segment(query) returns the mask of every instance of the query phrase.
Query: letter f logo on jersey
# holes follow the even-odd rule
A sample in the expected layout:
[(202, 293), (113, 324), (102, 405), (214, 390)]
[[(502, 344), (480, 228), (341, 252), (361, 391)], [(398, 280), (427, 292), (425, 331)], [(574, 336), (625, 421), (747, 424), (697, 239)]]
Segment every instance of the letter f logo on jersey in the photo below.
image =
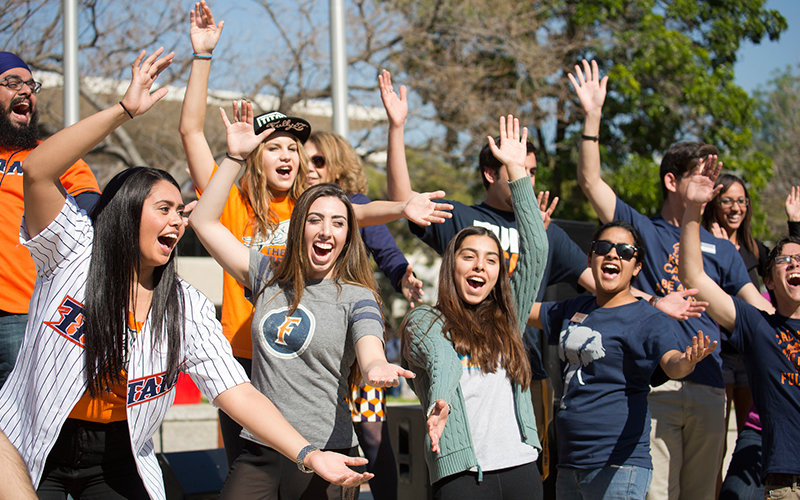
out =
[(58, 307), (59, 319), (55, 321), (45, 321), (44, 324), (48, 326), (67, 339), (81, 347), (85, 347), (84, 342), (83, 328), (84, 318), (82, 313), (83, 309), (83, 304), (68, 296), (66, 296)]
[(257, 330), (262, 334), (253, 337), (268, 353), (278, 358), (287, 359), (295, 358), (301, 355), (309, 345), (314, 335), (315, 327), (315, 316), (301, 304), (291, 315), (287, 315), (289, 309), (285, 307), (267, 311)]
[(287, 345), (286, 340), (286, 336), (290, 335), (295, 326), (301, 322), (301, 318), (290, 317), (288, 315), (285, 320), (278, 329), (277, 338), (275, 339), (275, 343), (285, 346)]

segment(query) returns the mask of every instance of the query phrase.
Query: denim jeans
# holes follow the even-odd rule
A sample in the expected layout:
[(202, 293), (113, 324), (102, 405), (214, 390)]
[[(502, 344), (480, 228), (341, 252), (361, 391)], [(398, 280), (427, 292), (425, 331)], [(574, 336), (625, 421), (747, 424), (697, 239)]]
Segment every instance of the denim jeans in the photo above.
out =
[(559, 467), (556, 485), (557, 500), (617, 500), (644, 499), (648, 490), (652, 477), (652, 470), (645, 467), (625, 465), (611, 465), (593, 469), (578, 469), (563, 467)]
[(764, 500), (764, 485), (762, 479), (762, 441), (760, 432), (750, 427), (744, 427), (738, 435), (734, 451), (719, 496), (719, 500)]
[(14, 366), (24, 334), (28, 316), (27, 314), (11, 314), (4, 316), (0, 316), (0, 386), (1, 388)]

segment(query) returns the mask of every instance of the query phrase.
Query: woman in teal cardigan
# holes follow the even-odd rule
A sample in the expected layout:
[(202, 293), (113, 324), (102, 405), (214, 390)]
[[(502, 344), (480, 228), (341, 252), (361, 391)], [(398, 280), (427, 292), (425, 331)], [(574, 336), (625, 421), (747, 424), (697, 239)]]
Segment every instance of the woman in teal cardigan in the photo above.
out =
[(508, 277), (508, 266), (499, 240), (490, 230), (473, 226), (459, 232), (444, 253), (440, 270), (438, 300), (435, 307), (416, 307), (406, 318), (404, 336), (406, 362), (417, 375), (413, 387), (427, 414), (426, 458), (435, 498), (448, 499), (479, 498), (516, 499), (542, 498), (541, 478), (535, 465), (540, 449), (529, 391), (530, 368), (521, 337), (545, 267), (548, 243), (531, 180), (525, 169), (527, 129), (520, 134), (518, 119), (500, 117), (500, 145), (489, 139), (493, 154), (504, 164), (499, 176), (508, 178), (519, 230), (519, 258), (511, 281)]

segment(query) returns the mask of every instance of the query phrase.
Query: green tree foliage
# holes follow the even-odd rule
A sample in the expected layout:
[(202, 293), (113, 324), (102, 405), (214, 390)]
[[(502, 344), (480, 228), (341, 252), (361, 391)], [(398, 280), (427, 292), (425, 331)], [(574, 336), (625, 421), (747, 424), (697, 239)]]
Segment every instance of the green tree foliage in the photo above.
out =
[(580, 0), (499, 2), (484, 0), (386, 0), (404, 16), (410, 28), (403, 40), (403, 51), (395, 58), (409, 86), (436, 109), (437, 119), (449, 130), (443, 145), (449, 151), (457, 150), (469, 142), (482, 142), (499, 114), (512, 112), (522, 117), (539, 147), (540, 187), (547, 187), (565, 199), (558, 212), (559, 217), (593, 218), (585, 203), (565, 203), (581, 199), (575, 184), (576, 135), (580, 133), (581, 111), (565, 76), (583, 58), (595, 58), (610, 79), (602, 130), (603, 160), (616, 190), (644, 212), (653, 212), (660, 203), (656, 164), (669, 145), (680, 140), (700, 140), (718, 145), (726, 166), (744, 175), (752, 186), (759, 190), (768, 180), (769, 158), (751, 151), (754, 101), (733, 82), (733, 65), (741, 42), (777, 38), (786, 27), (786, 20), (776, 11), (764, 9), (765, 0), (732, 0), (709, 2), (690, 0)]
[[(754, 93), (756, 104), (755, 115), (758, 126), (755, 131), (752, 149), (768, 157), (772, 162), (772, 179), (763, 189), (751, 190), (751, 196), (758, 196), (763, 202), (761, 206), (755, 206), (754, 215), (761, 215), (758, 228), (761, 235), (767, 238), (776, 239), (786, 234), (786, 227), (784, 213), (784, 201), (791, 187), (800, 184), (800, 171), (797, 161), (800, 156), (800, 91), (800, 71), (796, 68), (786, 68), (776, 74), (768, 84)], [(763, 214), (767, 215), (765, 225)]]

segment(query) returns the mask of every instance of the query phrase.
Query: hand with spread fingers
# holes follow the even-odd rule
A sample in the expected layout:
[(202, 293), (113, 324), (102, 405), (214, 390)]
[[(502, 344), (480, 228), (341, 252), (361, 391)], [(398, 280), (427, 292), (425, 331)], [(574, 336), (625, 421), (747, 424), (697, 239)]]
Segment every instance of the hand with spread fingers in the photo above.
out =
[(656, 308), (675, 319), (680, 320), (685, 320), (692, 317), (700, 317), (708, 305), (708, 302), (694, 300), (692, 297), (698, 293), (698, 289), (688, 289), (670, 293), (662, 297), (656, 304)]
[(417, 278), (413, 273), (412, 265), (408, 265), (404, 274), (400, 281), (401, 292), (408, 302), (411, 308), (415, 308), (415, 302), (422, 302), (422, 298), (424, 295), (423, 286), (423, 282)]
[(723, 188), (722, 184), (714, 185), (722, 167), (722, 162), (719, 162), (717, 155), (709, 155), (700, 160), (692, 172), (688, 182), (685, 183), (685, 199), (691, 203), (702, 204), (711, 202)]
[(407, 90), (405, 85), (401, 85), (398, 93), (393, 90), (390, 72), (384, 68), (378, 76), (378, 79), (381, 98), (388, 118), (391, 125), (401, 127), (403, 126), (408, 114)]
[(538, 192), (537, 199), (545, 230), (549, 227), (551, 221), (551, 217), (557, 206), (560, 198), (556, 195), (552, 200), (552, 202), (549, 201), (550, 193), (549, 191)]
[(353, 470), (349, 467), (356, 466), (362, 466), (367, 464), (367, 459), (360, 457), (351, 457), (333, 452), (316, 450), (310, 453), (304, 458), (304, 465), (308, 468), (327, 481), (331, 483), (346, 487), (355, 487), (371, 479), (374, 475), (368, 472), (360, 473)]
[(800, 222), (800, 186), (792, 186), (785, 202), (785, 208), (787, 219), (791, 222)]
[(243, 100), (241, 101), (233, 101), (232, 107), (233, 111), (233, 123), (229, 120), (224, 110), (220, 108), (221, 117), (225, 126), (228, 146), (228, 153), (233, 156), (243, 159), (247, 157), (260, 143), (274, 131), (275, 129), (269, 128), (256, 135), (254, 130), (253, 123), (254, 116), (252, 103)]
[(436, 191), (425, 193), (415, 193), (406, 203), (405, 207), (403, 208), (402, 215), (410, 221), (421, 226), (427, 226), (433, 223), (441, 223), (453, 216), (449, 211), (453, 208), (452, 204), (435, 202), (434, 199), (438, 198), (442, 198), (446, 195), (444, 191)]
[(167, 94), (167, 89), (163, 88), (150, 92), (158, 75), (170, 65), (174, 57), (174, 51), (160, 57), (165, 50), (162, 46), (149, 56), (145, 57), (146, 53), (143, 49), (137, 57), (132, 65), (131, 71), (132, 75), (131, 82), (121, 101), (124, 110), (132, 117), (140, 116), (148, 111), (157, 102)]
[(608, 77), (607, 75), (601, 78), (598, 66), (596, 61), (592, 60), (590, 64), (585, 58), (582, 62), (582, 69), (580, 65), (575, 65), (575, 74), (568, 74), (569, 80), (572, 84), (584, 110), (587, 115), (600, 112), (606, 97)]
[(495, 158), (507, 167), (509, 178), (512, 181), (527, 175), (527, 171), (525, 168), (525, 160), (527, 156), (527, 138), (528, 130), (524, 126), (520, 132), (520, 124), (518, 119), (510, 114), (506, 117), (502, 116), (499, 119), (499, 129), (500, 145), (496, 144), (493, 137), (487, 136), (490, 148)]
[(442, 399), (436, 401), (431, 411), (426, 423), (428, 434), (431, 440), (431, 450), (435, 453), (440, 453), (439, 440), (444, 430), (446, 424), (450, 409), (449, 405)]
[(205, 1), (195, 3), (194, 8), (190, 13), (190, 36), (192, 47), (194, 54), (201, 56), (210, 56), (218, 42), (224, 26), (224, 21), (220, 21), (219, 24), (216, 24), (212, 13)]

